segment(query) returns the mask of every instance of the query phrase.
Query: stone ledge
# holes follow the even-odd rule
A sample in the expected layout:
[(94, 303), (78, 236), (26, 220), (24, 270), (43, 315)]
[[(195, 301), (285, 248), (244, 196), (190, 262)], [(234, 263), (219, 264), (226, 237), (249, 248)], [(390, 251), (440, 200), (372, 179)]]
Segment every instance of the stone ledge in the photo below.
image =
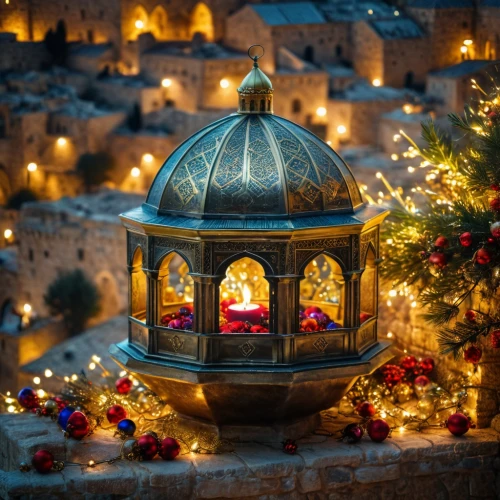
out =
[[(360, 499), (395, 498), (420, 500), (442, 498), (500, 498), (500, 481), (499, 434), (493, 429), (473, 430), (461, 438), (454, 438), (445, 430), (434, 430), (421, 433), (396, 431), (391, 439), (379, 444), (364, 438), (360, 444), (348, 445), (330, 437), (314, 435), (301, 439), (297, 455), (292, 456), (282, 453), (280, 443), (253, 443), (237, 444), (233, 453), (218, 455), (185, 454), (172, 462), (157, 460), (146, 462), (120, 461), (91, 469), (72, 467), (46, 475), (19, 472), (17, 468), (20, 461), (29, 461), (33, 452), (44, 447), (53, 451), (57, 459), (86, 462), (90, 459), (109, 458), (118, 454), (120, 442), (102, 429), (82, 442), (65, 441), (57, 425), (49, 419), (27, 415), (0, 415), (0, 498), (23, 498), (27, 499), (50, 498), (107, 498), (154, 499), (158, 498), (201, 499), (242, 498), (251, 500), (292, 499), (352, 499), (353, 495)], [(346, 425), (339, 420), (337, 427)]]

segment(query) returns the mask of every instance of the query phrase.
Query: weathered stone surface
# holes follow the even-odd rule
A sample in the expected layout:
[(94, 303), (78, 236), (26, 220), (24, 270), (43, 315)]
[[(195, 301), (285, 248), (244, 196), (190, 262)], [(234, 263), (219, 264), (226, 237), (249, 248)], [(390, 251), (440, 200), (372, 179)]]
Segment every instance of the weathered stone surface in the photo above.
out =
[[(373, 443), (366, 437), (354, 446), (340, 442), (333, 438), (313, 435), (298, 441), (297, 455), (284, 454), (280, 442), (235, 444), (235, 452), (218, 455), (183, 454), (173, 461), (154, 460), (145, 462), (118, 461), (93, 468), (68, 465), (63, 471), (42, 475), (35, 472), (22, 473), (17, 470), (19, 462), (31, 460), (32, 453), (42, 448), (51, 450), (57, 459), (86, 463), (90, 460), (108, 459), (117, 456), (121, 443), (109, 431), (97, 430), (95, 434), (79, 442), (65, 439), (54, 422), (27, 414), (0, 416), (0, 498), (47, 499), (88, 499), (98, 497), (132, 499), (218, 499), (243, 498), (247, 500), (399, 500), (449, 500), (447, 499), (500, 498), (500, 464), (498, 434), (492, 429), (472, 430), (461, 438), (455, 438), (445, 430), (395, 433), (391, 439), (381, 443)], [(335, 417), (336, 425), (340, 428), (344, 423)]]

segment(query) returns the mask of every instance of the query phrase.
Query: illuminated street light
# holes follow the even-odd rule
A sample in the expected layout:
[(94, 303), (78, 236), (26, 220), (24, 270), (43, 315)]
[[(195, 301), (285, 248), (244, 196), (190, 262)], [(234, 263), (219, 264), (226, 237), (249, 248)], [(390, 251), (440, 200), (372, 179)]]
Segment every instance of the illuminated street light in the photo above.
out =
[(380, 87), (382, 83), (380, 79), (378, 78), (376, 78), (372, 80), (372, 85), (376, 87)]
[(135, 27), (140, 30), (144, 28), (144, 22), (141, 20), (139, 19), (135, 21)]
[(32, 311), (32, 307), (29, 303), (25, 303), (23, 307), (23, 311), (27, 314), (28, 314)]
[(59, 137), (57, 140), (57, 145), (60, 146), (65, 146), (67, 143), (67, 139), (63, 137)]
[(220, 87), (224, 89), (228, 88), (230, 84), (228, 80), (226, 79), (221, 79), (220, 82)]
[(464, 40), (463, 44), (466, 46), (469, 46), (473, 44), (473, 41), (469, 39), (465, 39), (467, 40)]
[(161, 83), (164, 88), (169, 88), (172, 84), (172, 80), (168, 78), (164, 78)]
[(143, 161), (147, 163), (151, 163), (153, 160), (153, 155), (148, 153), (147, 153), (143, 155)]
[(326, 116), (327, 112), (326, 108), (324, 107), (318, 107), (316, 111), (317, 116), (322, 117)]
[(30, 172), (34, 172), (36, 171), (38, 167), (37, 164), (32, 162), (27, 165), (27, 170)]
[(337, 128), (337, 132), (340, 134), (342, 134), (346, 133), (346, 129), (347, 130), (345, 126), (344, 125), (340, 125)]
[(10, 229), (5, 229), (4, 234), (4, 238), (7, 240), (11, 238), (13, 234), (13, 231)]
[(463, 45), (464, 46), (461, 46), (460, 50), (462, 54), (466, 54), (468, 50), (467, 46)]
[(131, 176), (135, 178), (139, 177), (141, 172), (139, 168), (137, 167), (133, 167), (131, 170)]

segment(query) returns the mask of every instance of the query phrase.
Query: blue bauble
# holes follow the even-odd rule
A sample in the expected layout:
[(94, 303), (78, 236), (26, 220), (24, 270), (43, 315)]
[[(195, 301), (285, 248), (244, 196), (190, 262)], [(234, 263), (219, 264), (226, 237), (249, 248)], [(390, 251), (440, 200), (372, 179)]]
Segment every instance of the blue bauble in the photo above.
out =
[(337, 329), (339, 325), (338, 325), (334, 322), (330, 322), (327, 326), (327, 330), (332, 330)]
[(130, 419), (122, 419), (117, 425), (117, 430), (122, 433), (126, 435), (131, 436), (135, 433), (136, 429), (136, 426), (134, 422)]
[(30, 387), (24, 387), (18, 394), (18, 401), (21, 406), (26, 409), (34, 409), (39, 407), (39, 399), (37, 394), (35, 390)]
[(62, 429), (66, 431), (67, 423), (69, 418), (75, 410), (74, 408), (70, 407), (66, 407), (60, 411), (57, 421), (57, 422)]

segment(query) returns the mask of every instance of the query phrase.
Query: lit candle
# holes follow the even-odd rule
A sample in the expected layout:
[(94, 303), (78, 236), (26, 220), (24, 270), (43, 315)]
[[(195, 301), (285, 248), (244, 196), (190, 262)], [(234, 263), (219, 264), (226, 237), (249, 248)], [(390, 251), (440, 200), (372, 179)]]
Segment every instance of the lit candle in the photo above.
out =
[(250, 303), (251, 297), (251, 293), (246, 283), (243, 288), (243, 303), (240, 303), (229, 305), (226, 316), (227, 322), (240, 321), (246, 321), (254, 325), (259, 324), (260, 322), (262, 310), (262, 306), (258, 304), (254, 304)]

